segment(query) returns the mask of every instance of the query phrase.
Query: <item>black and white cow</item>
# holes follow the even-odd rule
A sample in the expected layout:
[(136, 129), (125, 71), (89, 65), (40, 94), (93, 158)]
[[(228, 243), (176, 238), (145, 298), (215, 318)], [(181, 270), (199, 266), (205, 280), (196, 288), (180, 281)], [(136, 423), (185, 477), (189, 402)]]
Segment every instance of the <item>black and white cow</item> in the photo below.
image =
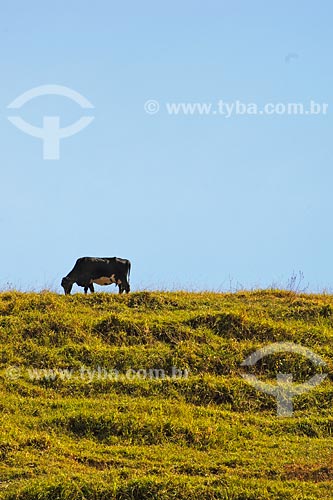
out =
[(130, 289), (129, 280), (131, 265), (129, 260), (116, 257), (108, 258), (82, 257), (77, 260), (73, 269), (69, 272), (67, 276), (62, 279), (61, 286), (64, 288), (65, 294), (70, 294), (73, 284), (75, 283), (80, 286), (84, 287), (84, 292), (87, 293), (89, 288), (90, 292), (94, 292), (94, 283), (101, 285), (117, 284), (119, 288), (119, 293), (129, 293)]

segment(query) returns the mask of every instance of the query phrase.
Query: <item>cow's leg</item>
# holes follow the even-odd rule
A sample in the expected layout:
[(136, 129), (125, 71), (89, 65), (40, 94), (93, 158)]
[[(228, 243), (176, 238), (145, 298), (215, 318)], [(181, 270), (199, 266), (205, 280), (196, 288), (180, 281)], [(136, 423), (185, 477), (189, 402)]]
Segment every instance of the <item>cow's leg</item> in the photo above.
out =
[(130, 289), (130, 286), (128, 282), (126, 277), (124, 277), (122, 281), (122, 290), (126, 292), (126, 294), (129, 293)]
[(115, 278), (116, 284), (117, 287), (118, 285), (119, 289), (119, 294), (122, 294), (123, 292), (122, 279), (121, 279), (118, 277)]
[(127, 293), (129, 293), (130, 289), (130, 287), (126, 277), (124, 275), (121, 280), (119, 278), (118, 283), (119, 289), (119, 293), (123, 293), (125, 291)]
[(85, 286), (84, 289), (84, 293), (87, 294), (88, 290), (88, 286)]
[(90, 292), (93, 293), (94, 293), (94, 287), (92, 282), (89, 286)]

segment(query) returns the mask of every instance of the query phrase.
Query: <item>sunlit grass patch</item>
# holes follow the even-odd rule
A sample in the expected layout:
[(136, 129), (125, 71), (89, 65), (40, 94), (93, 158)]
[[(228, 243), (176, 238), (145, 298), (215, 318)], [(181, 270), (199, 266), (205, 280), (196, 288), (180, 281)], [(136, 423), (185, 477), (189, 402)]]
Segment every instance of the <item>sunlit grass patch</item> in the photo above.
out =
[[(102, 293), (86, 296), (79, 294), (67, 297), (48, 292), (30, 293), (7, 291), (0, 294), (0, 498), (7, 500), (99, 500), (184, 499), (269, 500), (333, 498), (332, 476), (333, 436), (333, 349), (333, 296), (301, 294), (280, 289), (234, 293), (138, 292), (124, 296)], [(243, 379), (242, 374), (252, 373), (262, 380), (275, 385), (278, 372), (291, 374), (295, 383), (302, 383), (317, 373), (327, 373), (326, 380), (312, 390), (293, 398), (293, 416), (277, 417), (275, 397), (258, 391)], [(326, 362), (324, 367), (313, 366), (310, 360), (294, 353), (270, 354), (251, 367), (241, 366), (242, 361), (258, 349), (275, 342), (289, 342), (309, 348)]]

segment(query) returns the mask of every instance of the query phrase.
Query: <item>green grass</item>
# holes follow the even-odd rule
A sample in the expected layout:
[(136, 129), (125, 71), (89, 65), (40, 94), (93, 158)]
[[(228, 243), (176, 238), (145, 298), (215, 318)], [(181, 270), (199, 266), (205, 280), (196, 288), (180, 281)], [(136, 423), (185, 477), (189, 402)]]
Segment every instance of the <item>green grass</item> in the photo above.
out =
[[(232, 293), (140, 292), (122, 296), (107, 294), (62, 296), (52, 293), (24, 293), (12, 291), (0, 293), (0, 340), (1, 344), (0, 373), (0, 500), (79, 500), (200, 499), (256, 500), (333, 499), (333, 296), (301, 294), (276, 290)], [(294, 414), (290, 417), (277, 417), (275, 397), (256, 391), (241, 376), (245, 371), (255, 373), (259, 379), (274, 382), (277, 372), (291, 373), (295, 382), (302, 383), (320, 370), (304, 357), (294, 354), (271, 355), (257, 362), (256, 367), (245, 369), (240, 363), (252, 352), (273, 342), (292, 342), (310, 348), (327, 363), (325, 381), (310, 392), (294, 398)], [(187, 376), (171, 377), (172, 366), (182, 370)], [(157, 377), (154, 370), (164, 370), (165, 378)]]

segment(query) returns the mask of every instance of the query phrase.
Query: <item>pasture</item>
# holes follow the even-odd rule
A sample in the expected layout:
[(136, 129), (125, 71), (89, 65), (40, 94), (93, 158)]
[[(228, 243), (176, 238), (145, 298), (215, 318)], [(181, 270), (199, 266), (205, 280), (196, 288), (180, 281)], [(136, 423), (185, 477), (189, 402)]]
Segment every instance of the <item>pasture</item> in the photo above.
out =
[[(138, 292), (123, 296), (108, 293), (62, 296), (50, 292), (30, 293), (7, 291), (0, 293), (0, 341), (1, 345), (0, 386), (0, 500), (129, 500), (149, 499), (178, 500), (216, 499), (237, 500), (305, 500), (333, 498), (333, 295), (298, 294), (291, 291), (264, 290), (238, 293)], [(311, 391), (294, 399), (294, 414), (290, 417), (277, 417), (275, 397), (259, 392), (244, 381), (241, 362), (255, 350), (274, 342), (292, 342), (310, 348), (328, 364), (326, 380)], [(274, 383), (277, 371), (291, 373), (295, 381), (306, 381), (315, 371), (309, 360), (297, 355), (270, 355), (259, 363), (254, 372), (260, 378)]]

